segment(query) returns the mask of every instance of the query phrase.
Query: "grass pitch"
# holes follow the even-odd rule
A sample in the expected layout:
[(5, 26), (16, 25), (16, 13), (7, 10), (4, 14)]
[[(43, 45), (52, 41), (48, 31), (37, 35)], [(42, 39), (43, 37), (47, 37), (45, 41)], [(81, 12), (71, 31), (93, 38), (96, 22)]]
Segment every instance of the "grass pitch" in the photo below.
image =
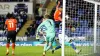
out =
[[(17, 46), (15, 50), (15, 56), (42, 56), (43, 48), (42, 46)], [(76, 54), (74, 50), (70, 47), (66, 46), (65, 49), (65, 56), (89, 56), (89, 53), (90, 55), (91, 56), (96, 56), (90, 53), (92, 53), (93, 53), (93, 47), (77, 47), (78, 49), (82, 49), (81, 53), (80, 54)], [(51, 53), (51, 50), (48, 51), (46, 55), (47, 56), (61, 56), (61, 49), (57, 50), (56, 50), (54, 54)], [(6, 51), (6, 47), (2, 46), (4, 47), (0, 46), (0, 56), (5, 56)], [(10, 50), (10, 54), (7, 56), (12, 56), (11, 51), (12, 51), (11, 48), (12, 50), (11, 46), (9, 52)]]
[[(16, 47), (15, 52), (15, 56), (42, 56), (43, 51), (43, 47), (39, 46), (29, 46), (31, 47), (27, 46), (28, 47), (24, 46), (18, 46), (20, 47)], [(61, 49), (57, 50), (54, 54), (52, 54), (51, 50), (48, 51), (46, 55), (47, 56), (61, 56)], [(7, 56), (5, 55), (6, 53), (6, 47), (1, 47), (0, 45), (0, 56)], [(12, 52), (11, 48), (12, 50), (11, 46), (9, 50), (10, 52), (8, 56), (12, 56)]]
[[(80, 49), (82, 51), (79, 54), (76, 54), (75, 51), (70, 46), (67, 46), (65, 47), (65, 56), (90, 56), (91, 54), (93, 54), (93, 47), (90, 46), (87, 46), (87, 47), (86, 46), (77, 47), (77, 49)], [(93, 55), (94, 56), (94, 55)]]

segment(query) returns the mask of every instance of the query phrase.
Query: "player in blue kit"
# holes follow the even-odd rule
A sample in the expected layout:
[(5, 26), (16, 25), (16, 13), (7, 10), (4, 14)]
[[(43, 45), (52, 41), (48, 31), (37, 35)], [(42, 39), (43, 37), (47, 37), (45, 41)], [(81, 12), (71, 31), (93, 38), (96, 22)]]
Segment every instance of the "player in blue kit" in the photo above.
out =
[[(37, 35), (41, 35), (44, 36), (46, 42), (44, 47), (43, 56), (45, 56), (47, 51), (50, 49), (51, 49), (52, 45), (53, 41), (54, 43), (55, 35), (55, 25), (53, 20), (51, 19), (47, 19), (50, 17), (47, 15), (45, 15), (43, 19), (43, 22), (38, 26), (37, 31)], [(45, 29), (46, 30), (41, 29), (43, 26)], [(38, 39), (39, 39), (39, 38), (38, 37)]]
[[(81, 52), (81, 50), (78, 50), (74, 44), (72, 39), (69, 39), (67, 35), (65, 35), (64, 41), (65, 41), (67, 46), (71, 46), (77, 54)], [(60, 45), (53, 49), (52, 52), (53, 53), (55, 52), (53, 51), (60, 49), (61, 48), (62, 40), (62, 24), (60, 24), (59, 28), (59, 32), (58, 36)]]

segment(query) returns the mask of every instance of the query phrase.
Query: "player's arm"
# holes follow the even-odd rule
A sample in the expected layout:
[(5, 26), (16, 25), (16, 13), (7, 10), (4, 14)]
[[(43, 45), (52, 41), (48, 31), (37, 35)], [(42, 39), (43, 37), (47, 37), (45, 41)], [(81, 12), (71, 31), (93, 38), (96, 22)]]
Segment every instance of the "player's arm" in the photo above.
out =
[(2, 31), (6, 31), (7, 29), (7, 25), (4, 25), (4, 30)]
[(42, 22), (38, 27), (36, 32), (39, 32), (41, 27), (44, 23)]
[(16, 19), (15, 18), (15, 23), (17, 26), (18, 23)]
[(14, 24), (16, 27), (16, 33), (18, 31), (19, 27), (17, 25), (18, 23), (16, 19), (14, 19)]
[(36, 31), (36, 39), (39, 39), (39, 35), (38, 34), (40, 30), (40, 27), (45, 23), (42, 22), (38, 27)]
[(5, 23), (4, 27), (4, 31), (6, 29), (7, 25)]
[[(16, 26), (17, 26), (18, 23), (16, 19), (15, 18), (15, 22)], [(16, 27), (16, 28), (17, 28), (17, 27)]]
[(5, 21), (4, 30), (7, 30), (7, 22), (8, 20)]
[(58, 3), (56, 7), (56, 9), (58, 9), (60, 5), (60, 1), (58, 1)]

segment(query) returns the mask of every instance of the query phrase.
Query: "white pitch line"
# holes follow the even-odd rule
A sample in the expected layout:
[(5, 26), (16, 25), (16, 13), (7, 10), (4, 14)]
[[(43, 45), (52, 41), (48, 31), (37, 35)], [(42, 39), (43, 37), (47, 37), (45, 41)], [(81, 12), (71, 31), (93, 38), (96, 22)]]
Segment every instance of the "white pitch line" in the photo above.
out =
[(88, 54), (81, 54), (76, 56), (84, 56), (94, 54), (92, 53)]

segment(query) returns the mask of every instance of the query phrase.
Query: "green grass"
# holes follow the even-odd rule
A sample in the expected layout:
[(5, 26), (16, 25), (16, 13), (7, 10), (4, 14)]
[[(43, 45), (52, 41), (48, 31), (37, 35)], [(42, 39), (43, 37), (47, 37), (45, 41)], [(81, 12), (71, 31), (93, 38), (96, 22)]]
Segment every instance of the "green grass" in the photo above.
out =
[(93, 52), (93, 47), (77, 47), (77, 49), (81, 49), (82, 51), (78, 54), (76, 54), (74, 50), (70, 47), (66, 46), (65, 49), (65, 56), (88, 56), (92, 54)]
[[(16, 47), (15, 52), (15, 56), (42, 56), (43, 48), (44, 47), (36, 46), (27, 47), (23, 46), (19, 46), (21, 47)], [(53, 54), (52, 55), (51, 50), (47, 52), (46, 56), (61, 56), (61, 49), (58, 50)], [(0, 47), (0, 56), (5, 56), (6, 51), (6, 47)], [(12, 55), (11, 52), (12, 51), (11, 48), (11, 46), (9, 52), (10, 50), (10, 54), (7, 56), (11, 56)]]
[[(20, 47), (16, 47), (15, 52), (15, 56), (42, 56), (43, 48), (44, 47), (38, 46), (33, 46), (29, 47), (23, 46), (18, 46)], [(65, 49), (65, 56), (88, 56), (90, 55), (85, 55), (87, 54), (91, 54), (90, 56), (94, 55), (93, 56), (95, 55), (92, 54), (90, 53), (93, 53), (93, 47), (77, 47), (78, 49), (82, 49), (82, 52), (80, 54), (76, 54), (74, 50), (70, 47), (66, 46)], [(61, 56), (61, 49), (57, 50), (56, 50), (54, 54), (51, 53), (51, 50), (48, 51), (46, 55), (47, 56)], [(5, 56), (6, 51), (6, 47), (0, 47), (0, 56)], [(10, 49), (10, 54), (7, 56), (11, 56), (11, 46)]]

